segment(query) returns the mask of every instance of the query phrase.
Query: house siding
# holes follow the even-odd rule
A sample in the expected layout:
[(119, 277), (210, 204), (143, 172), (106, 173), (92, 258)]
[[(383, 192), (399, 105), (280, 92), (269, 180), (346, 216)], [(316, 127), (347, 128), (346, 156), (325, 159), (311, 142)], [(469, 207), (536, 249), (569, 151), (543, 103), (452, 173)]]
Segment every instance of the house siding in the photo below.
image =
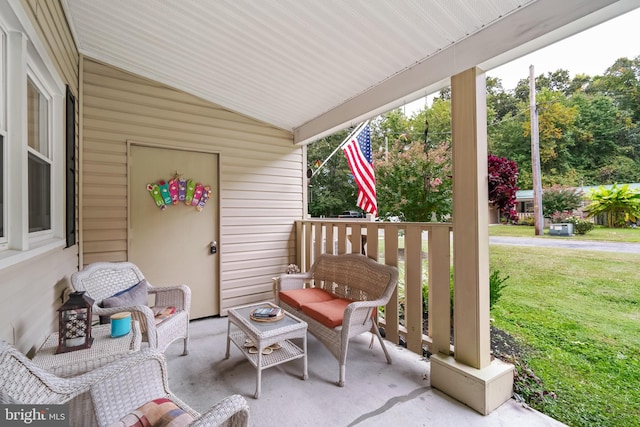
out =
[(128, 259), (127, 246), (127, 141), (157, 144), (170, 147), (217, 152), (220, 160), (219, 197), (220, 255), (220, 308), (223, 315), (229, 306), (272, 298), (271, 277), (281, 273), (294, 258), (293, 221), (303, 216), (303, 149), (294, 145), (291, 133), (243, 116), (191, 95), (95, 61), (85, 57), (83, 64), (82, 88), (83, 94), (82, 199), (82, 257), (84, 265), (98, 261), (124, 261)]
[[(0, 338), (13, 344), (23, 353), (32, 353), (44, 340), (48, 334), (57, 329), (57, 309), (62, 303), (63, 295), (68, 288), (70, 275), (78, 269), (78, 244), (69, 248), (53, 250), (0, 270), (0, 285), (3, 297), (0, 303)], [(69, 86), (74, 95), (78, 99), (78, 53), (59, 1), (23, 0), (22, 4), (39, 37), (39, 41), (47, 50), (49, 57), (61, 79)]]

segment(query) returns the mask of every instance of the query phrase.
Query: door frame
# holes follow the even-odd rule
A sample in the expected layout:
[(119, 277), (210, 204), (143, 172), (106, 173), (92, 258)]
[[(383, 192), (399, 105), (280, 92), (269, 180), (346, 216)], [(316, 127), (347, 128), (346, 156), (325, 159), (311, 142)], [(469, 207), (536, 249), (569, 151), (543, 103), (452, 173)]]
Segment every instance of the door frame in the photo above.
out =
[[(210, 200), (215, 203), (216, 208), (214, 213), (215, 221), (215, 225), (214, 229), (217, 236), (218, 249), (222, 245), (220, 205), (221, 153), (217, 150), (199, 145), (187, 144), (182, 145), (126, 139), (127, 155), (127, 202), (126, 206), (127, 212), (127, 259), (129, 262), (132, 245), (131, 236), (131, 170), (131, 152), (133, 146), (173, 150), (197, 153), (215, 154), (217, 159), (217, 167), (216, 188), (212, 190), (213, 196)], [(219, 251), (214, 261), (218, 273), (216, 280), (218, 311), (221, 312), (221, 279), (222, 275)]]

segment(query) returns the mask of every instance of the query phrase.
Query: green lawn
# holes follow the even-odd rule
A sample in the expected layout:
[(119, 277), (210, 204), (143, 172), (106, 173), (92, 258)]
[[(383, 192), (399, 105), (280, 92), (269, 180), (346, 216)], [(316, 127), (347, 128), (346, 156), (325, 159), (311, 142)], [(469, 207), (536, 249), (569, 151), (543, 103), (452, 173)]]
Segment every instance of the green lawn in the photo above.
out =
[(489, 226), (489, 236), (525, 237), (553, 238), (564, 239), (622, 242), (640, 242), (640, 228), (634, 228), (614, 229), (597, 226), (596, 228), (584, 235), (562, 236), (549, 236), (549, 229), (544, 229), (544, 236), (535, 236), (535, 230), (533, 226), (501, 225), (496, 225)]
[[(531, 348), (522, 359), (544, 383), (540, 388), (555, 393), (557, 399), (547, 398), (535, 408), (571, 426), (640, 426), (640, 267), (640, 255), (556, 249), (491, 245), (490, 252), (491, 269), (510, 276), (501, 298), (491, 311), (495, 326), (509, 333)], [(524, 229), (528, 227), (506, 226), (498, 230)], [(637, 233), (640, 237), (640, 230), (622, 230)], [(610, 233), (602, 229), (602, 235)]]

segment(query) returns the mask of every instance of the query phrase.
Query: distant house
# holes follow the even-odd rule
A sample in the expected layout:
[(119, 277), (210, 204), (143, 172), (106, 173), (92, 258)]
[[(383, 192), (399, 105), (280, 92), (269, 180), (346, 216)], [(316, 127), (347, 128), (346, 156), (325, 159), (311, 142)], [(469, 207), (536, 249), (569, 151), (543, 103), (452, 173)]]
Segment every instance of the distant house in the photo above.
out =
[[(516, 211), (520, 218), (528, 216), (533, 214), (534, 205), (533, 200), (533, 190), (518, 190), (516, 193)], [(600, 185), (593, 186), (569, 187), (583, 192), (583, 208), (589, 204), (589, 199), (586, 197), (590, 190), (600, 188)], [(628, 185), (632, 190), (640, 191), (640, 183), (630, 183), (628, 184), (617, 184), (620, 185)], [(612, 184), (601, 185), (609, 190), (614, 185)]]

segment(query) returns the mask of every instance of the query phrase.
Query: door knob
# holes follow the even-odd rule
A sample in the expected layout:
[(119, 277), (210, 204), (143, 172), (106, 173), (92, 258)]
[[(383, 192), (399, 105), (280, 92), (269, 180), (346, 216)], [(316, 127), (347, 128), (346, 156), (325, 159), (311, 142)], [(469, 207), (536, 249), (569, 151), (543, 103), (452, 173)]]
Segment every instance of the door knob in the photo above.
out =
[(217, 252), (217, 243), (216, 241), (212, 241), (210, 244), (209, 249), (209, 253), (212, 254), (216, 254)]

